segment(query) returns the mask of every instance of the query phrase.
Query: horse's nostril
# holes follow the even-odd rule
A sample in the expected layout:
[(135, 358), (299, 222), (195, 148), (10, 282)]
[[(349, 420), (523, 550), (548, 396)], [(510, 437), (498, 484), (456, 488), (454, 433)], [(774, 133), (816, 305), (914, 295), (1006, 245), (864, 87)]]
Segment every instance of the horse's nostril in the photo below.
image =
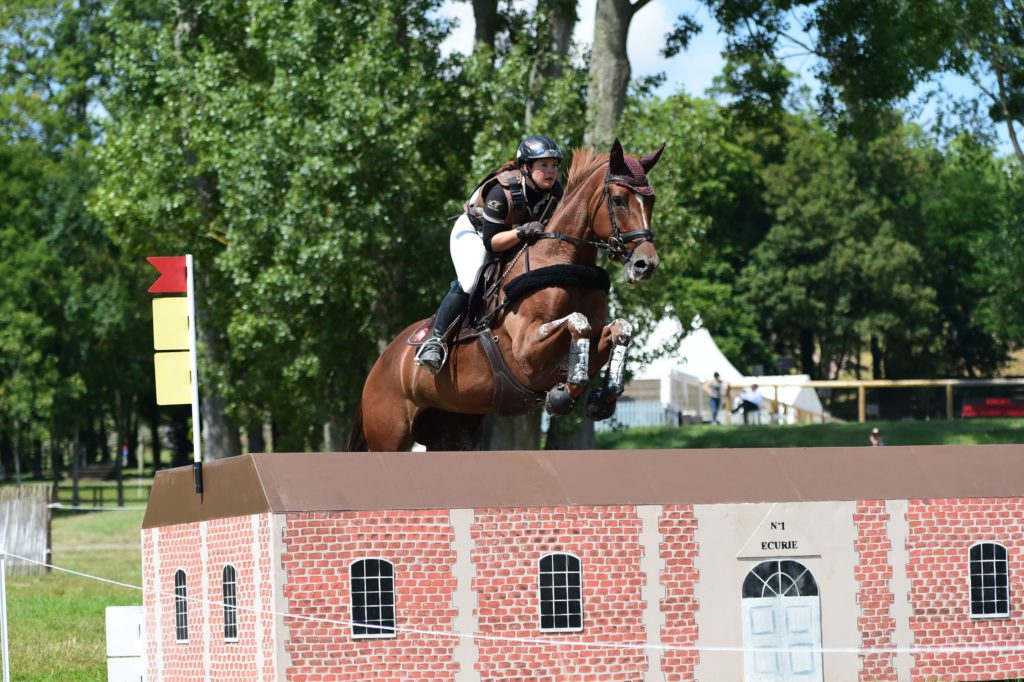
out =
[(633, 263), (633, 267), (635, 271), (639, 273), (645, 271), (647, 268), (647, 262), (644, 260), (638, 260)]

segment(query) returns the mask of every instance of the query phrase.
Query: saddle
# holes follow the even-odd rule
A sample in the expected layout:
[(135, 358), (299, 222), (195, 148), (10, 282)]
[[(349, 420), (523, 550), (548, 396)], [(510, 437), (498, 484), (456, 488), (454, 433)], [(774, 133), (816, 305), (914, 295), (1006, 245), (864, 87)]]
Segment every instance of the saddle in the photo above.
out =
[[(445, 341), (451, 348), (458, 344), (479, 342), (489, 361), (494, 381), (493, 403), (498, 416), (514, 416), (528, 413), (544, 403), (546, 394), (528, 389), (513, 377), (497, 345), (497, 337), (492, 334), (491, 325), (503, 309), (516, 300), (544, 288), (569, 286), (600, 289), (607, 293), (610, 289), (610, 278), (607, 271), (600, 267), (571, 264), (562, 264), (530, 270), (501, 286), (503, 268), (508, 266), (508, 258), (495, 259), (486, 263), (467, 309), (445, 334)], [(432, 317), (418, 327), (409, 337), (408, 343), (415, 347), (421, 346), (432, 333), (433, 321)]]

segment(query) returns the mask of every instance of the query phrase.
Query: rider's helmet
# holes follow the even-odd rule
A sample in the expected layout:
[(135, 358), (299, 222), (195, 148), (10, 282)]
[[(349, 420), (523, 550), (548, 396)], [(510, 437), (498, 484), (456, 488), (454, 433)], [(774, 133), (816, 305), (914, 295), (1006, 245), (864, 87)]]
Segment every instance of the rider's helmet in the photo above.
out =
[(520, 144), (516, 153), (516, 159), (517, 165), (522, 166), (539, 159), (549, 158), (562, 159), (563, 154), (559, 146), (554, 140), (549, 137), (540, 135), (526, 137)]

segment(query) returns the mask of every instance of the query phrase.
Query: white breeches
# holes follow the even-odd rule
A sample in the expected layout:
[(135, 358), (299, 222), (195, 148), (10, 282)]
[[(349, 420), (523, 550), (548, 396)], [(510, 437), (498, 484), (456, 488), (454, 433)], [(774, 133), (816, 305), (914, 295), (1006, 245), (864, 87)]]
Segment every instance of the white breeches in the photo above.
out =
[(475, 230), (468, 215), (463, 214), (456, 221), (450, 235), (450, 251), (460, 285), (465, 293), (472, 294), (476, 286), (479, 274), (485, 262), (487, 255), (481, 236)]

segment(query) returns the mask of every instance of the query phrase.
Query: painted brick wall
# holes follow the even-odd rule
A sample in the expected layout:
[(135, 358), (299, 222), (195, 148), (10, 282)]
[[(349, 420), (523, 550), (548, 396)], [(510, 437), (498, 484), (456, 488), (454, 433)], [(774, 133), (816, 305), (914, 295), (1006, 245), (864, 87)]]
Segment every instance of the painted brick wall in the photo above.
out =
[[(147, 679), (159, 680), (188, 679), (204, 679), (203, 638), (203, 611), (198, 601), (188, 603), (188, 617), (189, 639), (185, 644), (175, 642), (174, 575), (178, 569), (186, 572), (187, 597), (191, 600), (207, 599), (201, 582), (200, 523), (193, 523), (158, 529), (159, 576), (152, 588), (160, 593), (143, 595), (147, 618), (147, 666)], [(144, 571), (149, 571), (153, 557), (148, 551), (144, 557)], [(157, 608), (153, 602), (159, 600), (159, 620), (148, 616)], [(160, 658), (156, 658), (157, 637), (159, 638)], [(144, 551), (148, 548), (144, 542)]]
[(662, 549), (664, 572), (661, 578), (666, 595), (661, 606), (665, 620), (662, 635), (663, 645), (677, 649), (664, 651), (662, 662), (666, 682), (673, 682), (693, 679), (695, 667), (699, 661), (699, 653), (693, 650), (687, 651), (683, 649), (697, 646), (698, 634), (696, 615), (698, 604), (693, 594), (699, 577), (695, 564), (699, 549), (694, 539), (697, 524), (692, 505), (675, 505), (664, 507), (659, 526), (663, 538)]
[(353, 561), (368, 558), (383, 558), (394, 566), (396, 622), (398, 629), (452, 633), (455, 613), (451, 597), (455, 593), (453, 534), (447, 510), (295, 514), (288, 515), (283, 532), (282, 564), (288, 581), (285, 588), (290, 614), (320, 621), (289, 619), (287, 648), (291, 661), (286, 679), (296, 682), (309, 682), (385, 680), (452, 680), (458, 670), (452, 654), (456, 641), (453, 637), (398, 632), (396, 637), (387, 639), (353, 639), (350, 626), (340, 623), (351, 619), (349, 567)]
[[(472, 529), (476, 575), (473, 586), (478, 596), (477, 614), (479, 633), (484, 636), (564, 641), (635, 643), (645, 642), (641, 594), (644, 578), (640, 571), (642, 522), (633, 506), (561, 507), (525, 509), (478, 509)], [(478, 668), (484, 681), (495, 680), (634, 681), (643, 679), (648, 664), (643, 648), (574, 647), (555, 643), (519, 644), (479, 639)], [(541, 632), (539, 622), (538, 561), (549, 553), (571, 553), (581, 560), (583, 595), (583, 632)]]
[[(208, 671), (213, 679), (273, 680), (273, 672), (269, 663), (272, 650), (272, 616), (262, 615), (262, 645), (255, 640), (257, 617), (252, 610), (256, 601), (253, 577), (255, 543), (262, 576), (270, 576), (269, 517), (264, 515), (258, 519), (259, 529), (254, 534), (252, 517), (243, 517), (211, 521), (206, 524), (207, 561), (204, 577), (201, 547), (201, 524), (195, 523), (143, 531), (143, 566), (147, 579), (144, 601), (146, 612), (148, 680), (204, 679)], [(221, 572), (227, 562), (235, 566), (238, 584), (238, 603), (239, 643), (225, 643), (223, 635)], [(187, 582), (189, 641), (184, 643), (176, 642), (174, 607), (174, 575), (178, 569), (185, 570)], [(271, 581), (264, 579), (261, 586), (263, 608), (270, 609)]]
[[(892, 616), (891, 609), (894, 599), (891, 589), (893, 570), (890, 560), (891, 543), (887, 533), (887, 525), (889, 518), (884, 500), (858, 501), (853, 520), (858, 532), (854, 548), (858, 555), (858, 562), (854, 570), (855, 579), (858, 584), (858, 603), (860, 607), (858, 625), (861, 635), (861, 646), (865, 649), (889, 648), (894, 645), (895, 620)], [(865, 682), (896, 682), (895, 653), (862, 653), (859, 679)]]
[[(271, 568), (270, 517), (265, 513), (256, 517), (257, 527), (254, 534), (252, 518), (222, 520), (208, 522), (207, 535), (208, 556), (207, 567), (207, 583), (210, 587), (210, 598), (218, 602), (222, 597), (222, 574), (225, 564), (234, 565), (236, 575), (238, 642), (225, 642), (223, 609), (214, 604), (210, 608), (210, 677), (215, 680), (233, 680), (237, 679), (274, 681), (275, 677), (273, 665), (273, 589)], [(253, 612), (258, 607), (261, 613)]]
[[(1024, 499), (955, 499), (911, 500), (908, 509), (909, 535), (908, 539), (909, 563), (908, 570), (913, 608), (911, 627), (916, 647), (1019, 647), (1024, 640), (1024, 622), (1021, 606), (1024, 593)], [(997, 542), (1005, 546), (1008, 554), (1010, 586), (1010, 618), (991, 620), (970, 619), (969, 547), (978, 542)], [(1024, 675), (1024, 651), (1006, 651), (915, 654), (914, 680), (987, 680), (1012, 678)]]

